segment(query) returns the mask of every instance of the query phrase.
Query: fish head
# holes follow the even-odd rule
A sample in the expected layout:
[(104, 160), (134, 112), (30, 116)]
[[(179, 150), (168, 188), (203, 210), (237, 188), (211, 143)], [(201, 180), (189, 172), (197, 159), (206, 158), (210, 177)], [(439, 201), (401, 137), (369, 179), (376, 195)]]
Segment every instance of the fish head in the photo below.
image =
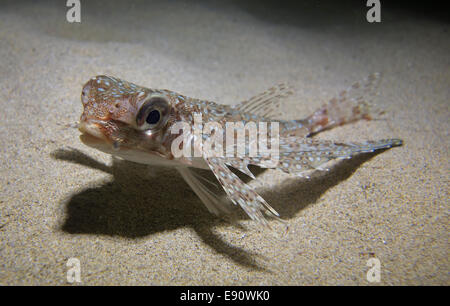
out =
[(170, 127), (176, 119), (176, 111), (173, 105), (173, 98), (168, 91), (148, 89), (113, 77), (103, 76), (98, 76), (91, 79), (83, 86), (81, 97), (84, 110), (80, 118), (79, 129), (81, 133), (80, 138), (84, 144), (110, 154), (116, 155), (135, 162), (148, 163), (152, 159), (173, 160), (170, 146), (173, 136), (170, 132)]

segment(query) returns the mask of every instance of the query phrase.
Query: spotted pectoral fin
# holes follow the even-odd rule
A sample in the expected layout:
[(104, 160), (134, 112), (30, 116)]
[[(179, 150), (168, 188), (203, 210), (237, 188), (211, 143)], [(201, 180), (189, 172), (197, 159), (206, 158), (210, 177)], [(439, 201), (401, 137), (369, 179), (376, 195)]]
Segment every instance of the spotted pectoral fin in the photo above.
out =
[(257, 179), (256, 178), (252, 172), (250, 171), (248, 167), (249, 163), (244, 161), (241, 160), (243, 159), (235, 158), (229, 158), (223, 162), (225, 163), (225, 164), (234, 168), (245, 174), (253, 179)]
[(222, 160), (215, 158), (205, 158), (205, 160), (216, 177), (218, 179), (229, 198), (235, 205), (239, 205), (247, 214), (250, 218), (264, 225), (268, 226), (268, 224), (264, 214), (274, 217), (278, 217), (279, 215), (269, 204), (249, 186), (240, 180), (226, 165)]
[(268, 118), (281, 118), (284, 114), (281, 109), (281, 100), (293, 94), (293, 92), (287, 84), (282, 83), (272, 87), (260, 94), (253, 97), (246, 101), (242, 102), (236, 106), (236, 110), (245, 113), (249, 113), (263, 117)]

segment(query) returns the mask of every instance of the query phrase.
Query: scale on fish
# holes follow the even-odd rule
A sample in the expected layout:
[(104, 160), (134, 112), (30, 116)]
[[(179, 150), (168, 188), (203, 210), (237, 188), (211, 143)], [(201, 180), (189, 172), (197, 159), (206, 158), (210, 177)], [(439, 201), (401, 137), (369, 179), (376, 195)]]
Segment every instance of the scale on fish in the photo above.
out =
[[(313, 139), (312, 135), (330, 128), (363, 119), (369, 119), (381, 113), (372, 109), (367, 99), (374, 93), (381, 75), (376, 73), (344, 90), (308, 117), (301, 120), (279, 120), (282, 99), (292, 94), (289, 88), (282, 84), (273, 87), (263, 93), (236, 105), (223, 105), (204, 100), (191, 98), (171, 91), (145, 88), (114, 77), (98, 76), (89, 80), (83, 87), (81, 98), (84, 109), (80, 119), (79, 129), (82, 133), (80, 138), (84, 144), (110, 154), (138, 163), (174, 167), (203, 202), (209, 211), (217, 215), (229, 214), (230, 202), (222, 198), (206, 184), (210, 182), (191, 169), (198, 168), (211, 170), (225, 191), (230, 201), (243, 209), (250, 218), (264, 225), (268, 225), (265, 215), (279, 219), (279, 214), (259, 195), (230, 170), (229, 166), (255, 178), (248, 168), (250, 164), (265, 168), (275, 168), (287, 173), (303, 176), (314, 170), (327, 170), (327, 164), (336, 159), (346, 159), (358, 154), (401, 145), (402, 141), (398, 139), (344, 143)], [(205, 149), (208, 140), (225, 134), (226, 125), (231, 122), (242, 122), (241, 129), (246, 127), (249, 122), (261, 123), (266, 122), (277, 123), (277, 162), (273, 163), (273, 157), (266, 154), (249, 155), (250, 147), (257, 143), (244, 133), (244, 155), (214, 154)], [(208, 134), (204, 133), (199, 136), (195, 133), (196, 120), (200, 115), (205, 123), (212, 122), (222, 128)], [(192, 156), (188, 154), (180, 155), (174, 154), (174, 148), (181, 150), (187, 146), (193, 146), (193, 150), (200, 149), (201, 154)], [(194, 128), (180, 139), (180, 130), (174, 127), (181, 122)], [(214, 142), (214, 150), (220, 149), (220, 142)], [(275, 129), (270, 128), (262, 136), (266, 136)], [(238, 130), (231, 134), (233, 138), (240, 134)], [(202, 129), (203, 123), (196, 127)]]

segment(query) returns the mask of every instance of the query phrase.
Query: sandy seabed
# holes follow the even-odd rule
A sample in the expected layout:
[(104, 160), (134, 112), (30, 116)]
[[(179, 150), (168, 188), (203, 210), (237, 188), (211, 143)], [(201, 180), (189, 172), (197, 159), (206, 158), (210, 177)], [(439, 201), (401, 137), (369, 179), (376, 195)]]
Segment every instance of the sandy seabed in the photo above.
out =
[[(368, 261), (372, 256), (380, 260), (381, 284), (426, 284), (449, 285), (449, 165), (450, 45), (449, 24), (439, 18), (408, 10), (386, 9), (379, 24), (365, 22), (365, 7), (344, 1), (338, 8), (333, 1), (306, 1), (299, 5), (279, 8), (270, 2), (236, 1), (187, 2), (143, 1), (117, 3), (109, 1), (83, 1), (81, 25), (66, 22), (65, 1), (43, 2), (3, 1), (0, 10), (0, 149), (0, 284), (67, 284), (67, 261), (74, 257), (80, 260), (82, 284), (217, 285), (237, 285), (370, 284), (366, 277)], [(147, 87), (166, 88), (191, 96), (233, 105), (281, 82), (288, 82), (297, 92), (285, 102), (287, 119), (303, 118), (342, 89), (373, 72), (381, 72), (383, 76), (377, 101), (387, 112), (381, 120), (363, 121), (327, 131), (316, 137), (340, 141), (392, 138), (403, 138), (404, 146), (343, 162), (325, 174), (314, 176), (311, 180), (297, 178), (272, 170), (261, 172), (257, 181), (250, 182), (289, 224), (289, 231), (274, 221), (272, 231), (259, 227), (244, 217), (240, 222), (244, 228), (236, 227), (211, 215), (175, 170), (157, 169), (118, 160), (81, 144), (76, 124), (82, 110), (80, 100), (81, 86), (92, 76), (103, 74), (116, 76)]]

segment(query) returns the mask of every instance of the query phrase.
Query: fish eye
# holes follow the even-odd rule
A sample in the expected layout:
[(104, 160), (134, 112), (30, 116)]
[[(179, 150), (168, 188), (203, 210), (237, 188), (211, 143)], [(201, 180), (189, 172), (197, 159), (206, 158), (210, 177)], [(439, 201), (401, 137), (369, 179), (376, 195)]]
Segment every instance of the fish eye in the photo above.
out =
[(161, 116), (159, 110), (152, 110), (148, 115), (146, 119), (146, 122), (151, 125), (156, 124), (159, 122)]
[(166, 122), (168, 118), (169, 108), (169, 104), (164, 96), (154, 95), (145, 101), (144, 101), (139, 110), (136, 117), (136, 121), (137, 127), (141, 130), (156, 130), (162, 127)]

